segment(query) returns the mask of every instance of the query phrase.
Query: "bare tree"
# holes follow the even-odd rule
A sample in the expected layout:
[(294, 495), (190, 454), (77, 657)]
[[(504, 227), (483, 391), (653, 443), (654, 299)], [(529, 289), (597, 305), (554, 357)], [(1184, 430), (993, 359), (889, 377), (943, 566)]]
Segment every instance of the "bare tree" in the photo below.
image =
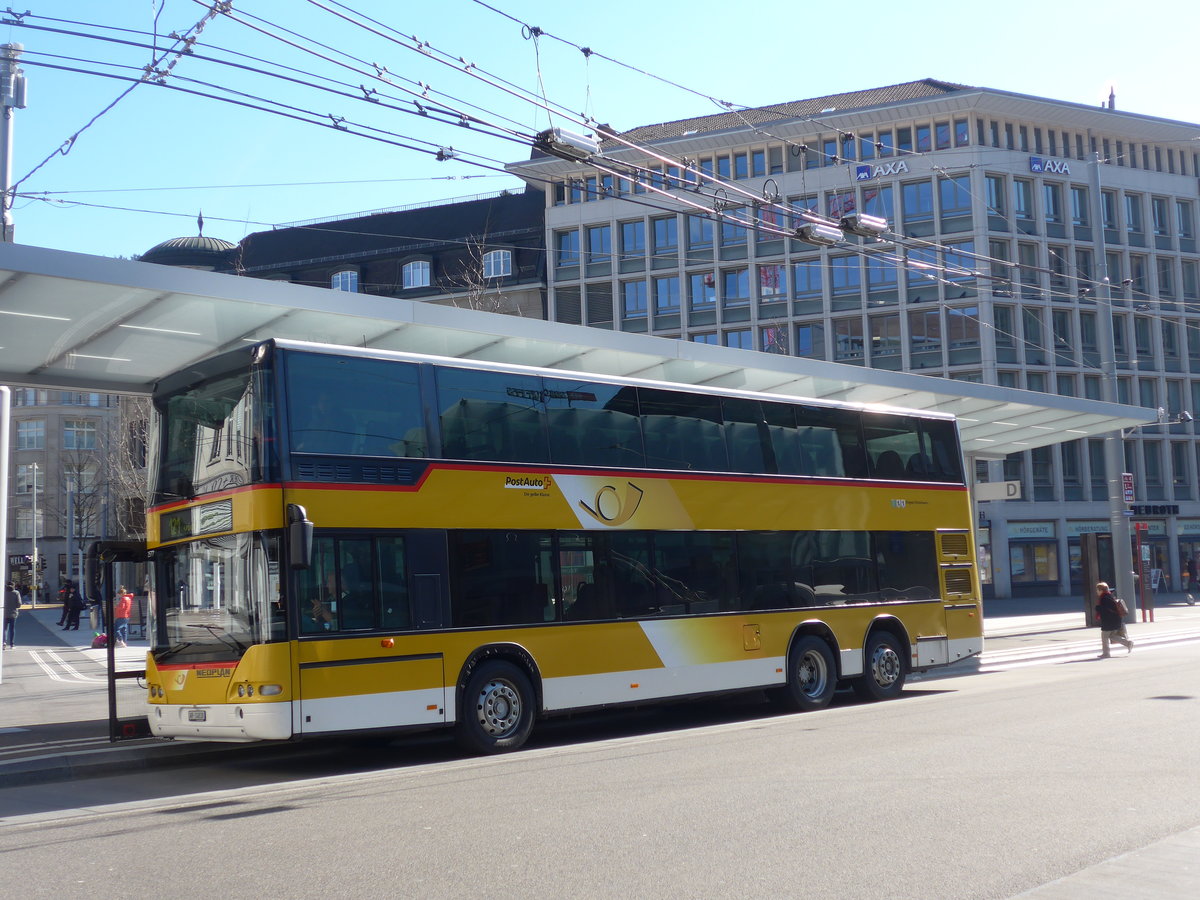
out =
[(496, 313), (515, 315), (523, 315), (518, 301), (504, 290), (503, 279), (499, 277), (488, 277), (485, 273), (485, 258), (488, 252), (486, 232), (482, 237), (471, 236), (466, 242), (466, 253), (463, 265), (456, 279), (465, 290), (465, 296), (458, 298), (454, 301), (456, 306)]
[(60, 474), (64, 491), (57, 497), (47, 494), (43, 515), (48, 522), (53, 522), (59, 534), (72, 535), (77, 542), (96, 537), (123, 539), (145, 538), (146, 474), (146, 441), (150, 407), (148, 398), (122, 397), (119, 401), (119, 415), (102, 422), (93, 445), (64, 449), (60, 455)]
[(113, 519), (116, 537), (127, 540), (144, 539), (146, 535), (145, 511), (148, 504), (148, 481), (146, 469), (151, 403), (148, 397), (124, 396), (120, 398), (120, 412), (110, 448), (109, 467), (113, 499)]

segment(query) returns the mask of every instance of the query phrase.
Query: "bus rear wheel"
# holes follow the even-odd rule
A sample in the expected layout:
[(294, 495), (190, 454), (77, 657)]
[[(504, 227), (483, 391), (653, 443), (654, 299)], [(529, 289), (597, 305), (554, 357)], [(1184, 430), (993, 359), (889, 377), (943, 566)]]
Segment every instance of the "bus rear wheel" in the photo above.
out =
[(781, 704), (798, 711), (808, 711), (824, 708), (831, 700), (837, 685), (834, 656), (828, 645), (818, 637), (807, 635), (798, 638), (789, 653), (787, 685), (776, 692), (774, 696)]
[(904, 686), (905, 675), (901, 645), (897, 638), (889, 631), (877, 631), (869, 636), (865, 650), (865, 670), (862, 676), (851, 681), (854, 691), (861, 700), (878, 701), (892, 699), (900, 695)]
[(495, 660), (482, 663), (471, 675), (462, 696), (462, 706), (456, 728), (456, 737), (460, 746), (466, 751), (481, 754), (490, 754), (519, 749), (525, 742), (532, 731), (534, 719), (534, 694), (529, 678), (521, 669), (509, 662)]

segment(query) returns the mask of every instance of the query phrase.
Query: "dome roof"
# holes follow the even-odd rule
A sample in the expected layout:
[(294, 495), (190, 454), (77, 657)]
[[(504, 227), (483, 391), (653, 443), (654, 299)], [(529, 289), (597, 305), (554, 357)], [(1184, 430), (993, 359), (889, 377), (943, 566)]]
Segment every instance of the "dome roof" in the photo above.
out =
[(199, 235), (195, 236), (173, 238), (160, 243), (142, 255), (139, 261), (174, 266), (210, 269), (221, 268), (229, 263), (231, 251), (236, 249), (237, 245), (222, 239)]

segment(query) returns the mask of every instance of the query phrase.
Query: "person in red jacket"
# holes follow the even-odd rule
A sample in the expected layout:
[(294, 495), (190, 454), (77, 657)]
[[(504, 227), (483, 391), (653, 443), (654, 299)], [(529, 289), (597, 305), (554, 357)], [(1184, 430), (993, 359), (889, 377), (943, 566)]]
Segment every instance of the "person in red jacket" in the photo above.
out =
[(114, 632), (118, 647), (127, 647), (128, 625), (132, 610), (133, 594), (128, 592), (122, 584), (117, 592), (113, 615), (114, 623)]
[(1100, 622), (1102, 642), (1102, 652), (1099, 658), (1110, 658), (1110, 641), (1114, 640), (1124, 645), (1131, 654), (1134, 644), (1128, 637), (1123, 619), (1114, 596), (1106, 582), (1099, 582), (1096, 586), (1098, 594), (1098, 602), (1096, 606), (1096, 612)]

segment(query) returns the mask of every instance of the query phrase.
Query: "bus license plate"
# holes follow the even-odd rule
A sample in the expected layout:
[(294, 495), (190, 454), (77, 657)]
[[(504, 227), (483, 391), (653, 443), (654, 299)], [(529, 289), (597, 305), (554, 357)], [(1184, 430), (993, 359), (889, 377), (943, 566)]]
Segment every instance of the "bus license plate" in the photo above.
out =
[(188, 722), (202, 722), (206, 721), (206, 710), (202, 709), (189, 709), (187, 713)]

